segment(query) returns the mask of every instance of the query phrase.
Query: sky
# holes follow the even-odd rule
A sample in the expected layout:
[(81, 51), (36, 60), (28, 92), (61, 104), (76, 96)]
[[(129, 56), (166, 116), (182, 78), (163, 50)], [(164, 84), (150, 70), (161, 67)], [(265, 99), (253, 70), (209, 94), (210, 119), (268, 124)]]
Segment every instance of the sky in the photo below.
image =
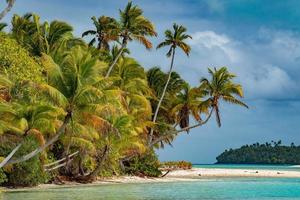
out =
[[(161, 160), (186, 160), (196, 163), (214, 163), (217, 155), (229, 148), (236, 148), (242, 145), (275, 140), (282, 140), (284, 144), (294, 143), (300, 145), (300, 134), (298, 128), (300, 120), (300, 69), (300, 1), (296, 0), (191, 0), (136, 0), (132, 2), (144, 9), (144, 15), (154, 23), (157, 29), (158, 37), (151, 39), (155, 46), (164, 39), (163, 34), (166, 29), (171, 27), (174, 22), (184, 25), (193, 39), (188, 42), (192, 48), (190, 58), (179, 52), (175, 59), (175, 70), (193, 86), (197, 86), (201, 77), (208, 76), (207, 67), (225, 67), (238, 76), (235, 81), (243, 85), (245, 96), (244, 100), (249, 106), (249, 110), (222, 102), (221, 109), (222, 127), (218, 128), (213, 117), (206, 126), (191, 130), (189, 134), (184, 133), (178, 136), (173, 143), (173, 147), (168, 146), (157, 152)], [(91, 16), (107, 15), (118, 18), (118, 9), (123, 9), (128, 2), (125, 0), (16, 0), (16, 3), (10, 14), (5, 17), (4, 21), (9, 22), (13, 13), (22, 14), (29, 12), (34, 12), (40, 15), (42, 20), (52, 21), (56, 19), (66, 21), (72, 25), (76, 36), (80, 36), (83, 31), (93, 28)], [(165, 55), (166, 49), (146, 51), (139, 43), (132, 43), (129, 47), (131, 51), (131, 56), (135, 58), (146, 68), (158, 66), (167, 71), (170, 61)], [(0, 6), (4, 8), (4, 0), (1, 1)]]

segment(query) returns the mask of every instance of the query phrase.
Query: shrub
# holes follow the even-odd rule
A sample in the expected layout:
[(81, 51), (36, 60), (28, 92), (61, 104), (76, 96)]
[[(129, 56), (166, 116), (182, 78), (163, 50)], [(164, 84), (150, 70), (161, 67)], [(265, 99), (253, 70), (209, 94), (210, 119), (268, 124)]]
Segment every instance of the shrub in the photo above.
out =
[(182, 169), (187, 170), (185, 169), (190, 169), (192, 168), (192, 164), (191, 162), (183, 161), (170, 161), (168, 162), (162, 162), (161, 165), (162, 168), (175, 169)]
[(155, 154), (153, 150), (143, 155), (135, 157), (132, 161), (128, 163), (125, 169), (126, 169), (126, 173), (134, 175), (138, 175), (140, 176), (142, 175), (152, 177), (157, 177), (161, 175), (162, 174), (160, 170), (159, 169), (160, 164), (156, 154)]
[(0, 33), (0, 71), (6, 72), (10, 79), (10, 80), (18, 82), (26, 81), (31, 80), (29, 81), (39, 82), (43, 80), (42, 75), (42, 67), (36, 62), (34, 58), (30, 56), (27, 50), (22, 47), (13, 39), (3, 33)]
[[(38, 156), (35, 156), (27, 161), (12, 165), (8, 171), (6, 172), (8, 179), (8, 184), (14, 186), (33, 186), (46, 182), (48, 177), (47, 175), (43, 170), (41, 162)], [(25, 154), (30, 152), (35, 149), (38, 145), (38, 143), (34, 137), (33, 136), (29, 136), (25, 141), (23, 145), (20, 150), (16, 153), (16, 157), (18, 157)]]
[(3, 170), (4, 169), (0, 169), (0, 185), (6, 182), (7, 182), (7, 177)]

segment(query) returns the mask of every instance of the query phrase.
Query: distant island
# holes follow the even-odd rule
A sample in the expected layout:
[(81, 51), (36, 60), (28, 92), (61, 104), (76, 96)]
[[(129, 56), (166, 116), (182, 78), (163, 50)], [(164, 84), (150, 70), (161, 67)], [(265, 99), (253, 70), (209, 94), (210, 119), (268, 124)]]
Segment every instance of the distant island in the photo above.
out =
[(251, 145), (245, 145), (239, 148), (226, 150), (217, 157), (217, 164), (291, 164), (295, 165), (296, 164), (300, 164), (300, 146), (297, 146), (293, 143), (289, 146), (282, 145), (281, 139), (277, 142), (271, 141), (271, 143), (267, 142), (263, 144), (255, 143)]

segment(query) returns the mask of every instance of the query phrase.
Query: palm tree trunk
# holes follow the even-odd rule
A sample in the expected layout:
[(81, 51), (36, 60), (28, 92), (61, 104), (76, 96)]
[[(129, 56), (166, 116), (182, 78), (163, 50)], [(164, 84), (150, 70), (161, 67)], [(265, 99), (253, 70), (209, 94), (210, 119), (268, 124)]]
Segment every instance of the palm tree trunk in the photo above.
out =
[(88, 175), (89, 179), (92, 180), (96, 178), (94, 177), (97, 177), (101, 169), (102, 169), (103, 163), (106, 159), (108, 155), (109, 149), (108, 145), (104, 145), (106, 146), (104, 148), (101, 156), (98, 160), (97, 166), (96, 167), (93, 172)]
[[(174, 130), (174, 134), (177, 134), (185, 131), (188, 130), (201, 126), (207, 123), (211, 117), (213, 112), (216, 109), (212, 108), (209, 114), (205, 120), (198, 123), (194, 125), (180, 129), (181, 130)], [(167, 134), (168, 135), (157, 138), (150, 143), (149, 147), (151, 147), (151, 148), (156, 144), (164, 140), (169, 135)]]
[[(151, 122), (155, 123), (157, 118), (160, 107), (166, 93), (167, 88), (170, 81), (173, 68), (175, 53), (175, 49), (173, 46), (172, 51), (172, 55), (170, 68), (168, 74), (168, 78), (163, 90), (162, 94), (159, 101), (154, 114), (153, 121)], [(153, 134), (154, 130), (152, 127), (150, 131), (149, 142), (149, 146), (151, 143), (153, 138)]]
[[(7, 164), (7, 163), (14, 155), (20, 148), (22, 145), (24, 141), (24, 139), (10, 152), (10, 153), (0, 164), (0, 168), (1, 168)], [(28, 135), (28, 133), (30, 130), (30, 128), (28, 128), (24, 133), (24, 138)]]
[(126, 47), (126, 42), (123, 42), (118, 54), (117, 55), (110, 66), (109, 67), (107, 74), (106, 74), (105, 78), (108, 78), (109, 77), (111, 72), (113, 68), (117, 62), (119, 58), (122, 54), (123, 51)]
[(22, 143), (21, 143), (17, 145), (10, 153), (0, 164), (0, 168), (1, 168), (7, 164), (7, 163), (19, 149), (22, 145)]
[(57, 132), (57, 134), (46, 143), (42, 146), (41, 146), (33, 151), (19, 158), (13, 160), (9, 160), (4, 166), (8, 164), (13, 164), (22, 162), (26, 161), (35, 156), (46, 149), (49, 146), (58, 140), (60, 136), (64, 133), (66, 127), (71, 119), (71, 113), (68, 113), (65, 118), (63, 123)]
[(7, 7), (0, 13), (0, 19), (1, 21), (3, 17), (4, 18), (7, 13), (11, 10), (15, 2), (15, 0), (9, 0), (8, 3)]

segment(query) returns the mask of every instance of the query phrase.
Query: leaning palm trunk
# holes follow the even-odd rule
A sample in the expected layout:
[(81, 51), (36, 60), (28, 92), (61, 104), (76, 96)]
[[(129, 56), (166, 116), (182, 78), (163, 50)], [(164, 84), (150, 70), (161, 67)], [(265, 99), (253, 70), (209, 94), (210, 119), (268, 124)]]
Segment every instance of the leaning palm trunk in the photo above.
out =
[(96, 167), (93, 172), (89, 175), (90, 178), (95, 179), (95, 178), (99, 173), (102, 168), (104, 162), (107, 158), (109, 152), (109, 148), (108, 145), (104, 145), (106, 146), (104, 148), (101, 156), (98, 160), (97, 166)]
[(15, 0), (9, 0), (8, 3), (7, 7), (0, 13), (0, 19), (1, 21), (3, 17), (4, 18), (7, 13), (11, 10), (15, 2)]
[(119, 52), (115, 58), (112, 63), (109, 67), (107, 74), (106, 74), (105, 78), (108, 78), (110, 76), (110, 72), (111, 73), (113, 68), (122, 54), (124, 49), (126, 48), (126, 42), (123, 42), (123, 43), (119, 51)]
[(110, 146), (106, 145), (105, 146), (103, 149), (102, 153), (97, 159), (97, 165), (95, 169), (89, 174), (86, 176), (81, 176), (76, 178), (77, 181), (84, 183), (89, 183), (94, 181), (97, 177), (103, 166), (104, 162), (107, 158), (109, 153), (109, 147)]
[(7, 162), (6, 163), (4, 166), (8, 164), (13, 164), (23, 162), (28, 160), (35, 156), (46, 149), (47, 147), (51, 145), (58, 140), (60, 136), (64, 133), (65, 129), (69, 122), (71, 118), (71, 113), (68, 113), (65, 118), (63, 123), (59, 129), (58, 128), (57, 134), (46, 143), (42, 146), (41, 146), (33, 151), (19, 158), (11, 160), (11, 159)]
[(21, 143), (17, 145), (11, 152), (0, 164), (0, 168), (1, 168), (7, 164), (8, 161), (9, 163), (9, 161), (20, 148), (22, 145), (22, 143)]
[[(176, 130), (172, 131), (175, 135), (188, 130), (199, 127), (200, 126), (202, 126), (208, 122), (211, 117), (213, 112), (215, 109), (216, 108), (212, 108), (209, 114), (205, 120), (198, 123), (194, 125), (183, 128), (179, 130)], [(151, 142), (149, 145), (150, 149), (151, 148), (156, 144), (168, 138), (168, 135), (163, 136), (159, 137), (152, 141)]]
[[(162, 94), (159, 101), (154, 114), (153, 121), (151, 122), (155, 123), (157, 118), (160, 107), (166, 93), (167, 88), (170, 81), (173, 68), (174, 59), (175, 55), (175, 49), (173, 46), (172, 51), (172, 55), (170, 69), (168, 74), (168, 78), (163, 90)], [(152, 128), (151, 127), (150, 134), (148, 143), (150, 146), (151, 142), (152, 142), (154, 129)]]

